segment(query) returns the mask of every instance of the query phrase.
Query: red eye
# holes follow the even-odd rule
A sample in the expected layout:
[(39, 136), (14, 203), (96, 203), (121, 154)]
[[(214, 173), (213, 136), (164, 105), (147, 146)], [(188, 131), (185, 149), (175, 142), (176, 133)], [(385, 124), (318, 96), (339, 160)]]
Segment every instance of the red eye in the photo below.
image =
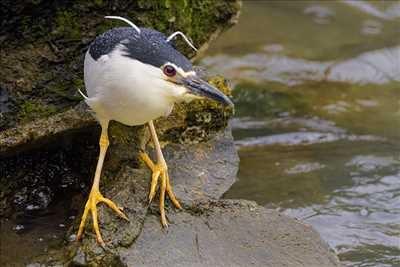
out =
[(176, 75), (176, 70), (173, 66), (169, 65), (165, 65), (167, 66), (164, 66), (163, 71), (166, 76), (172, 77)]

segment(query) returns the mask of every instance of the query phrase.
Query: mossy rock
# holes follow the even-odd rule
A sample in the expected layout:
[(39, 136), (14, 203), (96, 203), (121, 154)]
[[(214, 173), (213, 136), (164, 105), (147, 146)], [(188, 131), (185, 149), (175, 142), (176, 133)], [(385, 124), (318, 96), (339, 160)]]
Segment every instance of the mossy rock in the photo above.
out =
[[(86, 49), (95, 36), (117, 26), (127, 26), (123, 21), (103, 19), (107, 15), (117, 15), (128, 18), (138, 25), (144, 27), (150, 27), (167, 34), (178, 30), (186, 33), (193, 41), (197, 47), (202, 47), (219, 32), (229, 26), (234, 22), (240, 7), (239, 1), (233, 0), (181, 0), (177, 1), (165, 0), (104, 1), (100, 0), (80, 1), (65, 1), (57, 0), (52, 2), (38, 0), (26, 1), (20, 0), (16, 1), (4, 0), (0, 12), (0, 16), (4, 19), (0, 31), (0, 41), (2, 49), (0, 51), (0, 85), (1, 94), (6, 101), (2, 110), (3, 115), (0, 121), (0, 131), (30, 120), (51, 115), (63, 111), (77, 104), (81, 99), (77, 91), (84, 88), (83, 77), (83, 60)], [(178, 49), (188, 56), (194, 56), (194, 52), (182, 41), (178, 37), (177, 44)]]

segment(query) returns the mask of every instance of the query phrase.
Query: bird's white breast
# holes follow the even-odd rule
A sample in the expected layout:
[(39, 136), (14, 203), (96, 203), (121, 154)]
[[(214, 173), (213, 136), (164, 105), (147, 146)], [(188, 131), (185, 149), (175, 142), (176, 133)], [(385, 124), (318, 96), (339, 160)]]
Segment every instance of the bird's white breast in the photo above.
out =
[(164, 115), (167, 115), (172, 109), (174, 102), (164, 89), (166, 83), (162, 78), (162, 73), (160, 69), (150, 65), (144, 64), (137, 60), (121, 55), (122, 50), (118, 48), (109, 54), (101, 56), (97, 61), (92, 58), (89, 52), (86, 53), (84, 65), (84, 78), (88, 97), (87, 102), (95, 112), (99, 121), (115, 120), (128, 125), (140, 125)]

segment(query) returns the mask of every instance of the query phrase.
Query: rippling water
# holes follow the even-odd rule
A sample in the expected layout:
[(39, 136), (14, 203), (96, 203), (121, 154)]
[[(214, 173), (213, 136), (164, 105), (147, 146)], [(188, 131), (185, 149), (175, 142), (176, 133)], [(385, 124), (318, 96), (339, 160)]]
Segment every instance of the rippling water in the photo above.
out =
[(291, 216), (302, 219), (313, 225), (337, 253), (346, 266), (400, 266), (400, 2), (388, 1), (290, 1), (244, 1), (242, 15), (237, 26), (227, 32), (212, 45), (210, 51), (200, 60), (202, 65), (226, 76), (232, 80), (237, 110), (237, 117), (232, 124), (241, 160), (238, 181), (225, 196), (228, 198), (244, 198), (254, 200), (262, 205), (278, 209)]

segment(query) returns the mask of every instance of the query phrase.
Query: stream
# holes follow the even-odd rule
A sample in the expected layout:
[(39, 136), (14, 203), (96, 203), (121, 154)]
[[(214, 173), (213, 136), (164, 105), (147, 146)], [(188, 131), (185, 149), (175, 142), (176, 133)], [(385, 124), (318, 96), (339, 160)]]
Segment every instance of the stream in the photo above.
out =
[(226, 194), (224, 198), (241, 198), (253, 200), (262, 205), (279, 210), (292, 217), (298, 218), (313, 226), (327, 243), (336, 251), (345, 266), (400, 266), (400, 1), (244, 1), (239, 23), (215, 41), (200, 62), (202, 66), (226, 77), (232, 82), (237, 115), (231, 124), (241, 160), (238, 180)]

